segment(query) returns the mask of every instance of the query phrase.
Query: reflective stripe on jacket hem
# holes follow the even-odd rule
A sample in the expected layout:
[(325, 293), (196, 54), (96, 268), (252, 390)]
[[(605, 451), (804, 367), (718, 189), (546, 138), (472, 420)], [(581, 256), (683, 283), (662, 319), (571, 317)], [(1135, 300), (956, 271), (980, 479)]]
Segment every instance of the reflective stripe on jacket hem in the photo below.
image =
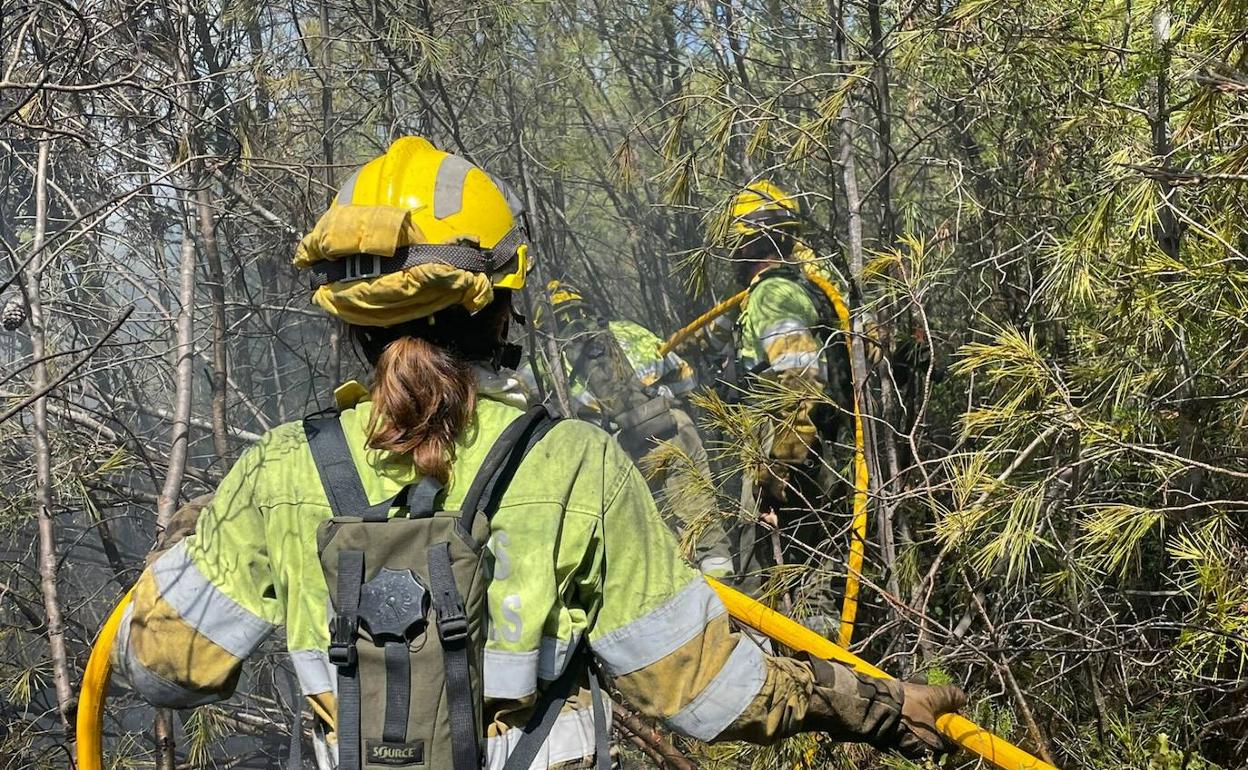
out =
[(819, 352), (791, 352), (778, 355), (770, 360), (770, 368), (774, 371), (790, 371), (795, 370), (802, 371), (811, 370), (811, 374), (818, 374)]
[[(530, 766), (530, 770), (542, 770), (556, 764), (593, 756), (595, 751), (595, 734), (592, 707), (564, 712), (556, 720), (550, 734)], [(486, 747), (487, 755), (485, 770), (502, 770), (510, 753), (515, 747), (523, 733), (522, 728), (513, 728), (500, 735), (488, 738)], [(612, 710), (609, 701), (606, 705), (607, 720), (611, 719)]]
[(622, 627), (591, 641), (592, 648), (606, 671), (613, 676), (622, 676), (650, 665), (665, 657), (702, 633), (710, 621), (726, 612), (726, 607), (700, 574), (661, 606)]
[(765, 683), (767, 674), (764, 653), (749, 638), (738, 639), (737, 645), (720, 671), (694, 699), (678, 712), (666, 720), (669, 726), (685, 735), (704, 741), (712, 740), (732, 724), (745, 710), (755, 698)]
[(159, 594), (178, 614), (184, 622), (198, 633), (237, 658), (245, 659), (276, 627), (240, 605), (220, 590), (202, 574), (186, 552), (187, 541), (183, 540), (160, 556), (150, 567)]
[(572, 635), (570, 642), (543, 635), (538, 650), (519, 652), (492, 649), (487, 645), (484, 654), (483, 669), (484, 697), (494, 699), (520, 700), (536, 691), (538, 680), (553, 681), (565, 670), (580, 641), (581, 635), (579, 631)]
[(300, 650), (288, 652), (298, 680), (302, 694), (307, 695), (312, 695), (320, 693), (336, 693), (336, 682), (337, 674), (335, 669), (329, 661), (327, 652), (319, 650)]

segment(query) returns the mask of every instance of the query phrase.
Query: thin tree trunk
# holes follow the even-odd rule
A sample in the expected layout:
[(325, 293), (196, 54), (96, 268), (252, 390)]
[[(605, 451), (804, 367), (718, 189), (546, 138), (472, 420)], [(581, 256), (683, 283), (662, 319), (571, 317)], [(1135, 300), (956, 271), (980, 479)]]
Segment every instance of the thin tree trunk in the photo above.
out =
[[(522, 130), (513, 99), (514, 89), (509, 81), (508, 88), (508, 105), (511, 119), (513, 144), (522, 192), (528, 212), (529, 235), (539, 258), (535, 259), (533, 271), (540, 288), (534, 294), (537, 302), (544, 305), (544, 315), (554, 323), (554, 312), (544, 292), (547, 277), (542, 266), (541, 247), (547, 243), (542, 225), (538, 220), (537, 195), (530, 175), (522, 138)], [(569, 389), (562, 364), (562, 358), (554, 335), (546, 335), (547, 368), (559, 407), (565, 415), (574, 416)], [(534, 361), (534, 376), (540, 376), (536, 361)]]
[(891, 103), (889, 74), (885, 50), (882, 17), (881, 0), (869, 0), (867, 7), (870, 36), (870, 50), (873, 60), (873, 81), (875, 90), (876, 138), (878, 150), (877, 162), (879, 171), (879, 178), (876, 184), (876, 193), (879, 209), (879, 236), (882, 244), (890, 247), (896, 236), (896, 224), (891, 202), (893, 151), (891, 145)]
[[(71, 752), (75, 744), (74, 723), (75, 704), (65, 637), (64, 622), (58, 588), (58, 561), (56, 527), (53, 515), (53, 488), (51, 447), (49, 434), (47, 397), (43, 396), (33, 403), (33, 439), (36, 480), (34, 499), (38, 528), (38, 560), (41, 591), (44, 607), (59, 719)], [(39, 253), (23, 272), (23, 284), (27, 297), (33, 365), (33, 392), (43, 392), (48, 386), (46, 325), (40, 292), (44, 255)], [(35, 224), (31, 248), (37, 253), (42, 251), (45, 243), (48, 215), (48, 164), (51, 142), (45, 136), (39, 140), (35, 177)]]
[(193, 336), (194, 297), (196, 258), (196, 248), (191, 233), (193, 219), (187, 211), (184, 220), (179, 262), (179, 309), (176, 322), (174, 353), (174, 396), (170, 426), (171, 432), (168, 471), (160, 494), (157, 515), (158, 526), (163, 529), (178, 505), (180, 488), (185, 473), (189, 442), (193, 388), (194, 341)]
[[(162, 532), (177, 508), (188, 455), (193, 388), (194, 342), (194, 292), (196, 273), (196, 252), (194, 240), (195, 219), (189, 202), (183, 202), (178, 270), (178, 313), (176, 321), (174, 346), (173, 417), (170, 429), (170, 445), (166, 475), (158, 497), (157, 512), (157, 526)], [(189, 23), (191, 10), (188, 0), (181, 0), (178, 11), (180, 19), (175, 22), (178, 79), (183, 85), (178, 96), (182, 114), (180, 144), (189, 153), (194, 153), (195, 120)], [(155, 763), (157, 770), (172, 770), (175, 766), (175, 742), (172, 712), (167, 709), (156, 709), (153, 727), (156, 748)], [(187, 189), (198, 181), (191, 176)]]
[[(321, 87), (320, 91), (321, 113), (321, 143), (324, 162), (324, 181), (326, 193), (326, 206), (330, 205), (336, 193), (334, 174), (335, 157), (332, 131), (333, 109), (333, 92), (330, 86), (329, 72), (332, 62), (332, 54), (328, 5), (325, 0), (321, 0), (319, 7), (320, 43), (318, 49), (318, 65)], [(332, 387), (336, 387), (342, 380), (342, 343), (341, 325), (335, 323), (329, 333), (329, 372)]]
[[(869, 370), (866, 355), (866, 332), (864, 315), (861, 310), (864, 304), (863, 279), (865, 271), (865, 248), (863, 232), (862, 201), (857, 172), (857, 162), (855, 145), (856, 122), (851, 94), (846, 100), (840, 114), (838, 135), (842, 177), (847, 209), (847, 240), (849, 252), (851, 325), (852, 339), (850, 353), (855, 399), (862, 422), (865, 454), (870, 474), (869, 495), (878, 507), (881, 498), (881, 466), (877, 451), (876, 432), (868, 383)], [(884, 568), (890, 576), (894, 569), (896, 557), (892, 536), (891, 509), (880, 505), (879, 535)], [(841, 22), (837, 27), (835, 44), (838, 61), (845, 62), (847, 54), (845, 6), (839, 8)]]
[(218, 459), (228, 461), (230, 454), (227, 426), (228, 361), (226, 339), (227, 322), (225, 304), (224, 273), (216, 236), (216, 224), (212, 209), (211, 175), (204, 173), (199, 175), (200, 185), (196, 192), (196, 203), (200, 240), (206, 259), (211, 307), (211, 341), (212, 355), (211, 396), (211, 420), (214, 449)]

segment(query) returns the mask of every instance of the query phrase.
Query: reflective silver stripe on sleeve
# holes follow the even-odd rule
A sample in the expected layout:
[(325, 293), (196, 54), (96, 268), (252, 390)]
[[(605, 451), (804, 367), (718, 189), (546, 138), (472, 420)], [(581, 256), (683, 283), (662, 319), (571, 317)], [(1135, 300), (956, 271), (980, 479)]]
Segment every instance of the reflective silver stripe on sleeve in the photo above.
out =
[(732, 724), (757, 696), (766, 680), (766, 665), (763, 653), (750, 639), (742, 637), (720, 671), (695, 699), (666, 721), (669, 726), (685, 735), (704, 741), (712, 740)]
[(760, 333), (760, 339), (765, 344), (777, 337), (782, 337), (794, 334), (809, 334), (809, 330), (806, 325), (795, 319), (782, 319), (769, 326)]
[(648, 386), (659, 380), (665, 373), (664, 367), (661, 365), (661, 361), (655, 361), (635, 368), (635, 374), (642, 384)]
[(197, 632), (235, 657), (246, 658), (274, 630), (275, 626), (241, 606), (210, 582), (197, 568), (186, 552), (187, 541), (183, 540), (158, 558), (151, 566), (153, 577), (161, 597), (173, 607), (184, 621)]
[(520, 381), (531, 393), (537, 394), (538, 390), (537, 378), (531, 365), (527, 363), (514, 372)]
[(488, 699), (519, 700), (535, 692), (537, 687), (538, 650), (532, 650), (521, 652), (489, 649), (488, 645), (483, 655), (483, 696)]
[(297, 650), (289, 653), (303, 695), (312, 695), (320, 693), (336, 693), (336, 671), (329, 661), (327, 652), (319, 650)]
[(700, 634), (711, 620), (727, 612), (725, 606), (700, 573), (696, 578), (666, 602), (650, 612), (620, 628), (591, 641), (591, 647), (607, 672), (613, 676), (622, 676), (652, 664), (670, 654)]
[[(591, 757), (595, 751), (595, 733), (592, 708), (565, 711), (557, 717), (549, 735), (530, 766), (530, 770), (542, 770), (564, 762)], [(487, 760), (485, 770), (502, 770), (510, 753), (514, 750), (523, 733), (522, 728), (513, 728), (500, 735), (489, 737), (486, 744)], [(604, 693), (608, 723), (611, 719), (612, 708)], [(610, 723), (606, 728), (610, 732)]]
[(669, 388), (674, 395), (680, 395), (688, 392), (694, 389), (697, 384), (696, 377), (689, 376), (668, 384)]
[(455, 155), (446, 155), (439, 165), (435, 181), (434, 190), (433, 213), (436, 218), (441, 219), (458, 213), (462, 208), (464, 186), (467, 175), (475, 166), (467, 160)]
[(775, 371), (805, 370), (810, 369), (812, 374), (819, 375), (818, 366), (820, 353), (816, 352), (789, 352), (776, 357), (770, 361), (770, 368)]
[(538, 681), (554, 681), (566, 669), (580, 641), (580, 632), (574, 634), (570, 642), (547, 636), (542, 637), (539, 649), (521, 652), (490, 649), (488, 645), (484, 652), (483, 690), (486, 698), (518, 700), (536, 692)]

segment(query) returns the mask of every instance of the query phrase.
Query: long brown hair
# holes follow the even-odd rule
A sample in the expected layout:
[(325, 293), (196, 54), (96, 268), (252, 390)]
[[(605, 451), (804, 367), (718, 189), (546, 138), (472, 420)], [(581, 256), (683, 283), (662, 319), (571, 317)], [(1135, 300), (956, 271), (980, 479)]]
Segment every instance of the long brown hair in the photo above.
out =
[(505, 337), (510, 308), (510, 292), (500, 292), (490, 305), (473, 315), (461, 307), (450, 308), (424, 319), (389, 328), (352, 327), (353, 335), (376, 370), (372, 393), (373, 409), (368, 426), (369, 447), (410, 455), (418, 472), (448, 483), (454, 458), (455, 441), (476, 411), (476, 378), (472, 364), (490, 362)]

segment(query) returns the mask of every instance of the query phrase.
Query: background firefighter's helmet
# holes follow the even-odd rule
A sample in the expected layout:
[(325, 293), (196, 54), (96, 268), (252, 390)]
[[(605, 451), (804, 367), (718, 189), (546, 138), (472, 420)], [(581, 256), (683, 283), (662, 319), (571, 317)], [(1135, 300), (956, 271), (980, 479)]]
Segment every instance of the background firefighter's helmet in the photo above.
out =
[[(588, 306), (580, 290), (571, 283), (552, 278), (546, 285), (546, 293), (550, 304), (557, 318), (561, 323), (565, 323), (575, 318), (587, 317), (590, 313)], [(543, 306), (539, 304), (533, 321), (540, 327), (545, 320)]]
[(798, 199), (769, 181), (763, 180), (749, 185), (732, 198), (730, 207), (731, 217), (730, 227), (733, 234), (739, 238), (749, 238), (760, 233), (779, 229), (796, 236), (802, 229), (802, 215)]
[(547, 283), (546, 288), (550, 302), (553, 307), (558, 308), (562, 305), (580, 303), (584, 301), (583, 297), (579, 290), (569, 283), (553, 279)]
[(505, 186), (465, 159), (439, 150), (422, 137), (403, 137), (392, 144), (386, 153), (366, 164), (344, 182), (329, 209), (298, 246), (293, 264), (312, 273), (314, 288), (312, 300), (323, 309), (349, 323), (362, 326), (393, 326), (430, 315), (459, 304), (474, 312), (492, 302), (495, 288), (522, 289), (529, 268), (528, 241)]

